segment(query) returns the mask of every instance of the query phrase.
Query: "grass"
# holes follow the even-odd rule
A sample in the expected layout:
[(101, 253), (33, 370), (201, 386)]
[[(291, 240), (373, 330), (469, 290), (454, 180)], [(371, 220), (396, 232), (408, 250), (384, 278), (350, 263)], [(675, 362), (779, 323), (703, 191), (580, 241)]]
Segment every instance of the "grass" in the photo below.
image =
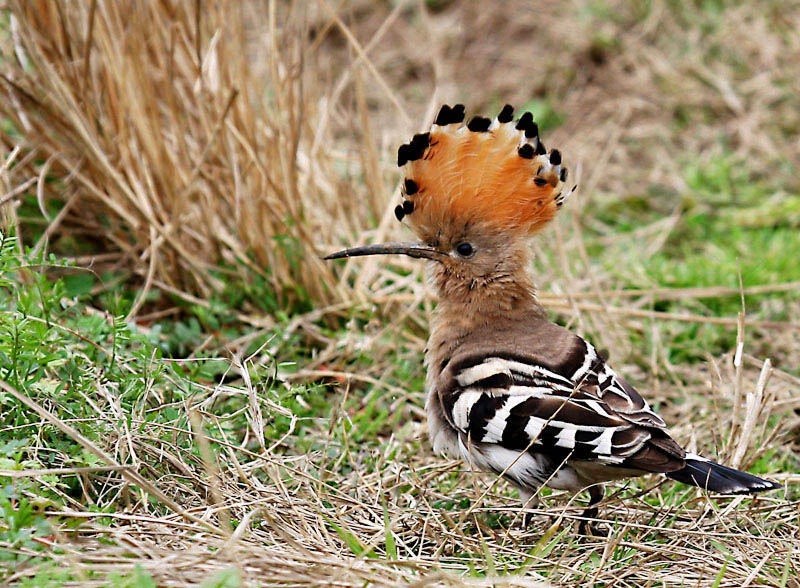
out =
[[(716, 295), (691, 303), (696, 312), (716, 316), (735, 316), (744, 307), (752, 312), (768, 300), (762, 294), (742, 295), (737, 288), (800, 281), (800, 260), (794, 254), (800, 247), (800, 233), (790, 209), (800, 206), (799, 196), (782, 193), (781, 185), (748, 172), (743, 162), (724, 156), (710, 162), (705, 167), (689, 166), (684, 173), (688, 191), (672, 197), (674, 207), (670, 224), (656, 235), (656, 246), (636, 246), (642, 239), (641, 227), (664, 225), (665, 206), (654, 204), (657, 194), (633, 196), (626, 202), (615, 202), (600, 210), (596, 223), (604, 228), (597, 232), (597, 245), (589, 251), (618, 282), (622, 288), (635, 289), (660, 288), (688, 289), (727, 285), (731, 292), (725, 296)], [(697, 328), (689, 328), (671, 338), (670, 351), (680, 360), (691, 361), (701, 359), (705, 353), (719, 354), (735, 345), (735, 329), (705, 328), (699, 341)], [(800, 288), (790, 288), (778, 299), (771, 295), (773, 317), (789, 319), (791, 306), (797, 305)], [(688, 307), (685, 301), (654, 301), (653, 309), (666, 312)], [(613, 242), (603, 238), (609, 223), (615, 227)], [(800, 374), (793, 364), (785, 367), (795, 375)]]
[[(800, 295), (797, 93), (800, 11), (791, 3), (637, 2), (504, 3), (482, 9), (468, 2), (401, 3), (210, 3), (198, 14), (193, 3), (75, 3), (13, 0), (0, 20), (0, 111), (0, 382), (0, 579), (22, 586), (451, 585), (796, 586), (800, 571), (797, 504)], [(507, 101), (533, 109), (550, 145), (560, 146), (580, 189), (552, 231), (534, 243), (536, 280), (552, 317), (608, 350), (615, 366), (655, 404), (683, 445), (783, 482), (785, 490), (753, 498), (719, 498), (650, 476), (613, 486), (600, 512), (612, 532), (608, 540), (579, 537), (572, 526), (585, 498), (548, 491), (531, 527), (523, 529), (516, 494), (504, 483), (433, 455), (425, 435), (422, 351), (433, 306), (420, 265), (408, 260), (361, 260), (323, 267), (317, 253), (373, 239), (407, 238), (391, 219), (396, 181), (392, 151), (444, 102), (465, 101), (470, 111), (492, 112)], [(738, 341), (744, 344), (739, 368), (733, 362)]]

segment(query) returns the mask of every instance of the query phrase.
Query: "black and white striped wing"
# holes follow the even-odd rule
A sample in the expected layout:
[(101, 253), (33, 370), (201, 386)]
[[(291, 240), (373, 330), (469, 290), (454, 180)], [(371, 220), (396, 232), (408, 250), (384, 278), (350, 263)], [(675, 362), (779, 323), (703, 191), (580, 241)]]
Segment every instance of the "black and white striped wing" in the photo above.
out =
[(455, 355), (441, 373), (437, 389), (444, 414), (453, 426), (473, 444), (495, 444), (507, 449), (541, 452), (571, 460), (585, 460), (648, 471), (670, 471), (676, 467), (675, 459), (682, 460), (682, 450), (668, 436), (665, 423), (633, 388), (605, 364), (591, 345), (573, 335), (574, 348), (558, 355), (558, 360), (531, 353), (464, 353)]

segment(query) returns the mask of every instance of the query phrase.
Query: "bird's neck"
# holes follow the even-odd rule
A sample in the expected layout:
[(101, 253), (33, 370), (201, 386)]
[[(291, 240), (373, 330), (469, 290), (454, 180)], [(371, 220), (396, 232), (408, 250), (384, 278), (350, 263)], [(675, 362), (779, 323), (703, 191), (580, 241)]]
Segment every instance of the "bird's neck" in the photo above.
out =
[(432, 325), (429, 350), (436, 349), (441, 353), (458, 345), (460, 340), (479, 329), (492, 328), (518, 320), (529, 319), (536, 316), (544, 317), (544, 311), (536, 299), (534, 286), (526, 271), (522, 269), (510, 275), (498, 276), (480, 282), (455, 279), (451, 276), (434, 276), (439, 295), (439, 301)]
[(500, 277), (477, 283), (458, 280), (451, 280), (439, 287), (439, 307), (441, 314), (452, 312), (462, 315), (472, 315), (477, 321), (484, 317), (507, 316), (516, 312), (524, 312), (539, 307), (535, 294), (534, 286), (529, 278), (523, 274), (512, 278)]

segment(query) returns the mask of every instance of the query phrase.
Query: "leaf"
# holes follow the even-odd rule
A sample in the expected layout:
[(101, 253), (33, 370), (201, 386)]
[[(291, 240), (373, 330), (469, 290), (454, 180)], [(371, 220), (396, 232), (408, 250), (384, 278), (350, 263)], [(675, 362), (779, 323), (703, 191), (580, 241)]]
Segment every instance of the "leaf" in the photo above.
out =
[(398, 558), (395, 539), (391, 528), (390, 519), (386, 503), (384, 500), (383, 504), (385, 532), (385, 544), (387, 557), (392, 560), (397, 560)]
[(494, 559), (484, 537), (481, 535), (480, 539), (483, 553), (487, 568), (487, 574), (493, 577), (498, 575), (497, 574), (495, 563)]
[[(549, 545), (550, 540), (560, 528), (560, 522), (557, 521), (551, 525), (537, 542), (530, 553), (532, 557), (542, 556), (546, 556), (552, 548), (558, 538)], [(564, 529), (561, 534), (562, 535), (567, 531)]]
[(711, 588), (719, 588), (721, 582), (726, 572), (728, 566), (732, 558), (728, 558), (721, 568)]
[(64, 284), (67, 297), (72, 298), (89, 293), (95, 284), (95, 279), (93, 274), (87, 271), (76, 273), (71, 275), (67, 275), (62, 278)]
[(212, 578), (201, 585), (201, 588), (238, 588), (241, 584), (239, 573), (236, 569), (228, 569), (220, 572)]

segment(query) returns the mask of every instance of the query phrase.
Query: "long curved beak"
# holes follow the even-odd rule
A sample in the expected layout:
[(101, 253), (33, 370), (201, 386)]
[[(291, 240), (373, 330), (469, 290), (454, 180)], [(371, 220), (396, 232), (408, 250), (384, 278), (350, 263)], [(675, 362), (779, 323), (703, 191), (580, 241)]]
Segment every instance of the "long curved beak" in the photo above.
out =
[(360, 256), (386, 254), (400, 254), (407, 255), (414, 258), (420, 258), (436, 260), (441, 260), (448, 255), (424, 243), (404, 242), (390, 242), (347, 249), (333, 253), (322, 258), (328, 260), (339, 259)]

